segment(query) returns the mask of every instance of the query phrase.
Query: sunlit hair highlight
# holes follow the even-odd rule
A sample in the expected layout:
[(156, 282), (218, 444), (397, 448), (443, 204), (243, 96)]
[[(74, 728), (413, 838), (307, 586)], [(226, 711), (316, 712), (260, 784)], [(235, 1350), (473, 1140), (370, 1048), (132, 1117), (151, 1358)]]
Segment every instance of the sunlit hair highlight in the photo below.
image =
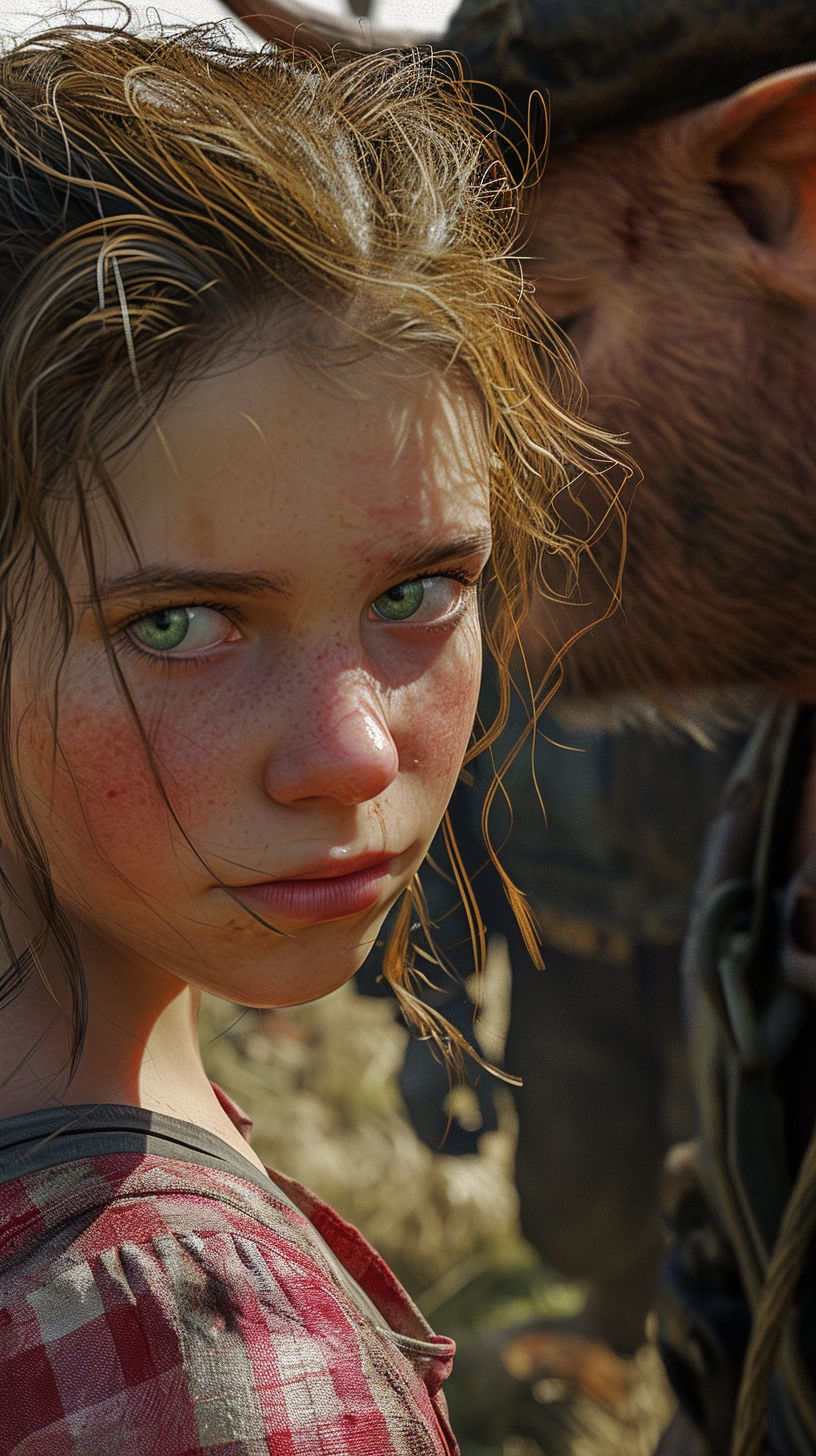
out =
[[(72, 996), (72, 1068), (81, 1050), (86, 1016), (81, 959), (51, 882), (46, 851), (16, 783), (12, 738), (11, 665), (14, 643), (39, 565), (45, 566), (63, 653), (72, 637), (71, 603), (63, 574), (58, 525), (73, 511), (92, 584), (96, 575), (87, 505), (91, 491), (103, 491), (117, 511), (111, 464), (150, 425), (173, 393), (271, 322), (281, 344), (323, 368), (374, 349), (416, 355), (422, 367), (454, 372), (481, 400), (490, 451), (494, 548), (484, 598), (484, 631), (505, 683), (499, 717), (480, 738), (494, 740), (507, 716), (509, 663), (534, 591), (570, 596), (582, 554), (621, 512), (606, 438), (578, 420), (570, 362), (526, 289), (515, 257), (521, 198), (486, 118), (473, 107), (455, 57), (421, 53), (322, 59), (284, 47), (253, 54), (236, 49), (222, 28), (136, 35), (125, 13), (118, 29), (74, 24), (38, 35), (0, 59), (0, 805), (44, 921), (61, 954)], [(461, 1054), (463, 1039), (417, 999), (410, 926), (422, 909), (412, 891), (384, 965), (404, 1011), (425, 1033)], [(37, 960), (38, 946), (15, 961), (9, 933), (0, 925), (11, 965), (0, 994), (7, 1001)], [(535, 937), (522, 897), (504, 880), (530, 945)], [(477, 907), (465, 882), (477, 953), (483, 937)], [(126, 677), (110, 642), (111, 667), (129, 699)], [(617, 601), (617, 580), (599, 614)], [(55, 753), (59, 693), (54, 689)]]

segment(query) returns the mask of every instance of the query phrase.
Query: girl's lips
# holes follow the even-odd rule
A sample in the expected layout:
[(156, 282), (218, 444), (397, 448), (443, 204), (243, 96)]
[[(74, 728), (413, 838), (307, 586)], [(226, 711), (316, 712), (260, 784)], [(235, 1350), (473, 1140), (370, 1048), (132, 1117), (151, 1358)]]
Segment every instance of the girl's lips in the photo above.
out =
[(270, 920), (279, 919), (289, 922), (316, 923), (352, 915), (371, 907), (379, 898), (383, 881), (388, 874), (394, 855), (388, 855), (353, 871), (336, 874), (332, 870), (314, 873), (312, 877), (274, 880), (250, 886), (232, 888), (231, 894)]

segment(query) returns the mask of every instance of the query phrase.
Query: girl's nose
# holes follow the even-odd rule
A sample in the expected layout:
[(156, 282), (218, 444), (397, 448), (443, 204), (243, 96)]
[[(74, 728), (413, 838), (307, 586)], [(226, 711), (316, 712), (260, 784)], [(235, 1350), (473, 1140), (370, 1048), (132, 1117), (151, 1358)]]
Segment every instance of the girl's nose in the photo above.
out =
[(399, 768), (398, 752), (371, 684), (347, 681), (335, 684), (335, 691), (317, 691), (308, 704), (304, 704), (302, 717), (292, 714), (289, 731), (269, 754), (265, 768), (264, 785), (267, 793), (277, 802), (291, 804), (303, 799), (329, 798), (346, 805), (360, 804), (374, 799), (392, 783)]

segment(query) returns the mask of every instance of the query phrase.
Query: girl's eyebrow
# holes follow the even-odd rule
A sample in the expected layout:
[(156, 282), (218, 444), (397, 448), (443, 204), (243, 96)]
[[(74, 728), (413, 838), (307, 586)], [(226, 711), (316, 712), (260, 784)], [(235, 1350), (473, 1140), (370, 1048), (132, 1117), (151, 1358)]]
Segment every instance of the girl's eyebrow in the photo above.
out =
[[(99, 600), (105, 601), (118, 596), (129, 596), (158, 591), (180, 591), (194, 589), (215, 593), (223, 593), (248, 596), (257, 596), (269, 593), (286, 594), (290, 588), (290, 581), (285, 574), (272, 575), (262, 572), (231, 572), (147, 566), (132, 572), (99, 583)], [(88, 598), (88, 605), (96, 598)]]
[(414, 554), (406, 555), (395, 553), (385, 564), (386, 568), (407, 573), (427, 571), (450, 559), (489, 554), (492, 546), (492, 531), (488, 528), (483, 528), (471, 534), (448, 539), (423, 549)]

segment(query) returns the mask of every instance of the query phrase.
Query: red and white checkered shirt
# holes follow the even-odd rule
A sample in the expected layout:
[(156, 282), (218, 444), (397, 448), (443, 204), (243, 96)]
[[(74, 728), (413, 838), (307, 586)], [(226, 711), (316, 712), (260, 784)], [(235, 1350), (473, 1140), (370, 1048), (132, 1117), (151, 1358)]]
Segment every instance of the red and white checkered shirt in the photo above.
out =
[[(352, 1456), (456, 1456), (440, 1390), (455, 1354), (452, 1341), (434, 1335), (390, 1270), (356, 1230), (297, 1183), (272, 1174), (292, 1204), (233, 1172), (149, 1153), (117, 1152), (63, 1161), (4, 1182), (0, 1193), (0, 1456)], [(368, 1318), (338, 1281), (314, 1229), (380, 1312), (380, 1323)]]

